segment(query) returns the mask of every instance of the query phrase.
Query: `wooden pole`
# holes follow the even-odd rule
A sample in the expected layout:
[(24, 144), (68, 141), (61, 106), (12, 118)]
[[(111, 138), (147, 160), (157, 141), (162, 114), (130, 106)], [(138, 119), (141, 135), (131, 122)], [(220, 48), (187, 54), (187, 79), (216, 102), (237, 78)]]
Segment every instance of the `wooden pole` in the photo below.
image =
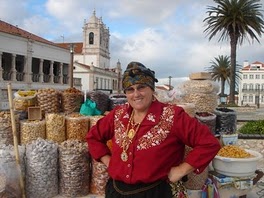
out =
[(18, 146), (17, 132), (16, 127), (14, 111), (13, 106), (13, 101), (12, 92), (11, 83), (8, 83), (8, 95), (10, 111), (11, 119), (12, 128), (13, 136), (14, 147), (15, 153), (16, 163), (18, 171), (20, 174), (20, 185), (22, 197), (25, 198), (26, 196), (25, 197), (24, 180), (21, 171), (19, 155)]

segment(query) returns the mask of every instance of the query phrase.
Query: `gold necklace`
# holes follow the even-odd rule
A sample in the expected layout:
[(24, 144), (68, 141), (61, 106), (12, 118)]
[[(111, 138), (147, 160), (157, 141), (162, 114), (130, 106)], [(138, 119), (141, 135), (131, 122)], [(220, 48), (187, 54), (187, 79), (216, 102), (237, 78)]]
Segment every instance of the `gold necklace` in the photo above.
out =
[[(141, 123), (132, 123), (131, 121), (131, 124), (132, 128), (128, 131), (127, 135), (129, 139), (133, 139), (135, 135), (139, 128), (140, 124)], [(136, 129), (135, 128), (134, 130), (135, 126), (137, 126)]]
[[(132, 141), (136, 134), (141, 124), (141, 122), (139, 123), (134, 123), (133, 125), (132, 120), (134, 116), (134, 111), (132, 111), (127, 127), (126, 132), (126, 136), (123, 141), (122, 144), (123, 152), (122, 150), (121, 157), (120, 155), (122, 161), (124, 161), (124, 162), (128, 160), (128, 156), (127, 151), (129, 147), (132, 142)], [(129, 131), (130, 126), (132, 126), (132, 127)], [(134, 127), (136, 126), (137, 126), (135, 130)]]

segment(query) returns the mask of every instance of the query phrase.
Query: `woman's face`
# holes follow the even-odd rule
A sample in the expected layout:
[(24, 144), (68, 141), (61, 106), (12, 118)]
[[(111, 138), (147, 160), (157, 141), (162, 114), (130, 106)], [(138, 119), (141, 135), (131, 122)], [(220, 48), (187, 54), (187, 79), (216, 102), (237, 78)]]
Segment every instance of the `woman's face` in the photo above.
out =
[(153, 93), (154, 91), (148, 86), (144, 84), (136, 84), (127, 88), (125, 91), (126, 96), (129, 103), (135, 110), (140, 111), (147, 111), (149, 107), (152, 102), (153, 98)]

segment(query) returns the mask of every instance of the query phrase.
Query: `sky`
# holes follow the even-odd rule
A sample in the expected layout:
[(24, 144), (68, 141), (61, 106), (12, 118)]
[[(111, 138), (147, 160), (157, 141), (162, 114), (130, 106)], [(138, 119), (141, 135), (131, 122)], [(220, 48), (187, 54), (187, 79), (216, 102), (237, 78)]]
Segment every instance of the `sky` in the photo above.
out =
[[(215, 5), (213, 0), (133, 0), (33, 0), (0, 0), (0, 20), (2, 20), (53, 42), (83, 42), (82, 28), (85, 20), (88, 21), (95, 9), (97, 18), (102, 17), (103, 22), (110, 31), (110, 49), (111, 63), (110, 67), (114, 67), (119, 60), (124, 70), (129, 62), (134, 61), (138, 61), (155, 71), (160, 84), (169, 84), (169, 76), (172, 76), (171, 85), (186, 80), (191, 73), (206, 71), (217, 56), (224, 55), (230, 56), (230, 46), (228, 41), (218, 42), (218, 35), (210, 41), (204, 32), (206, 25), (203, 21), (208, 15), (206, 12), (209, 6)], [(260, 44), (256, 41), (252, 42), (245, 41), (237, 50), (237, 63), (243, 65), (244, 60), (250, 63), (257, 61), (264, 62), (263, 50), (262, 46), (264, 42), (264, 35), (260, 39)], [(259, 2), (264, 4), (264, 0)]]

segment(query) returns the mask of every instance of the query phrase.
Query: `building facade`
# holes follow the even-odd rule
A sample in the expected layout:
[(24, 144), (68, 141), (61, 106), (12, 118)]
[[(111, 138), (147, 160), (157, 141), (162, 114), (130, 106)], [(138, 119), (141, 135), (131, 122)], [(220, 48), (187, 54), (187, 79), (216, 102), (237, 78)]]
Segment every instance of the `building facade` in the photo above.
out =
[(109, 48), (110, 34), (109, 30), (103, 22), (101, 18), (96, 17), (96, 12), (94, 11), (92, 15), (88, 21), (84, 20), (83, 31), (83, 42), (73, 43), (58, 43), (59, 46), (65, 47), (73, 44), (74, 51), (73, 62), (73, 72), (74, 78), (78, 78), (82, 79), (82, 90), (85, 91), (99, 90), (103, 90), (109, 91), (115, 93), (120, 93), (121, 89), (121, 72), (122, 74), (121, 64), (118, 60), (115, 66), (110, 66), (110, 53)]
[[(63, 48), (50, 41), (44, 39), (3, 21), (0, 21), (0, 101), (7, 101), (7, 86), (10, 82), (13, 90), (13, 91), (20, 90), (35, 90), (45, 88), (52, 88), (62, 90), (69, 87), (70, 69), (70, 53), (69, 49)], [(80, 79), (76, 79), (77, 86), (81, 87), (81, 83)]]
[(243, 67), (240, 71), (241, 79), (239, 85), (239, 90), (238, 105), (241, 106), (249, 105), (250, 106), (255, 106), (259, 107), (264, 106), (264, 63), (258, 62), (259, 61), (249, 64), (248, 62), (244, 62)]

